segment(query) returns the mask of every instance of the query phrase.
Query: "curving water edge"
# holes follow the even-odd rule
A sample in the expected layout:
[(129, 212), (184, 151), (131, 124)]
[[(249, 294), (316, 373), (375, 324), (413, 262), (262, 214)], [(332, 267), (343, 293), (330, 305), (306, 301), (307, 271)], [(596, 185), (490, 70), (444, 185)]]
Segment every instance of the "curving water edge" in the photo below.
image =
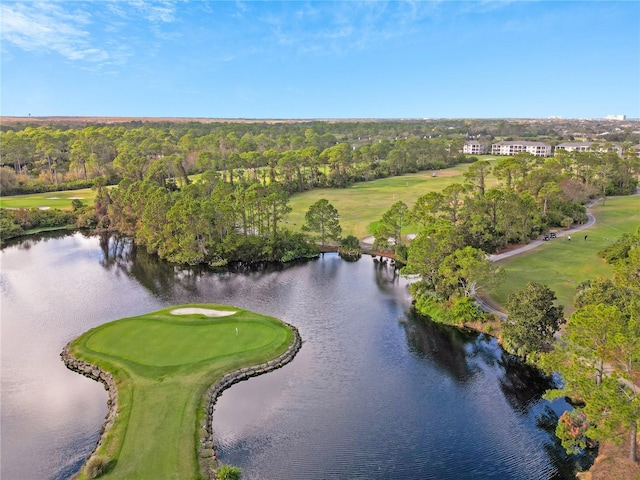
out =
[[(243, 368), (227, 373), (219, 380), (213, 383), (207, 390), (203, 401), (205, 413), (205, 417), (200, 426), (199, 456), (201, 473), (209, 480), (215, 480), (216, 476), (217, 455), (213, 439), (212, 419), (215, 405), (223, 391), (235, 384), (249, 378), (264, 374), (282, 367), (292, 361), (302, 346), (302, 340), (298, 330), (295, 326), (281, 322), (293, 331), (294, 340), (285, 352), (276, 358), (260, 364)], [(65, 346), (60, 354), (62, 361), (68, 369), (99, 382), (103, 384), (108, 393), (107, 407), (108, 411), (98, 440), (92, 452), (87, 456), (85, 464), (95, 455), (96, 451), (103, 443), (109, 430), (114, 423), (118, 405), (118, 393), (115, 381), (111, 374), (97, 366), (74, 357), (69, 351), (70, 341)], [(80, 470), (70, 478), (77, 478)]]

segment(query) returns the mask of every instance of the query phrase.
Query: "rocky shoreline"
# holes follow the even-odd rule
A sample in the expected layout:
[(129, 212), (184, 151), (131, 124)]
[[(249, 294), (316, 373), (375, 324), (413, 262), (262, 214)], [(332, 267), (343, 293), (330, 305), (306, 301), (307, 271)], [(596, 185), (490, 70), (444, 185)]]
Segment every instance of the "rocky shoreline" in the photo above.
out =
[(213, 433), (212, 418), (217, 400), (224, 390), (239, 382), (280, 368), (292, 361), (302, 346), (302, 340), (297, 328), (289, 324), (282, 322), (293, 331), (294, 341), (287, 350), (277, 358), (261, 364), (236, 370), (225, 375), (208, 389), (205, 395), (205, 415), (200, 426), (200, 439), (199, 454), (201, 470), (206, 479), (215, 480), (215, 468), (217, 464), (217, 455), (213, 439)]
[[(103, 384), (108, 393), (108, 398), (107, 403), (108, 411), (103, 425), (100, 431), (100, 436), (91, 454), (87, 456), (87, 461), (94, 455), (96, 451), (102, 444), (108, 431), (114, 423), (117, 412), (118, 394), (115, 381), (112, 375), (96, 366), (72, 356), (69, 351), (70, 341), (63, 349), (60, 355), (63, 362), (67, 368), (91, 379), (99, 382)], [(75, 478), (79, 475), (77, 473), (70, 478)]]
[[(244, 368), (228, 373), (208, 388), (203, 399), (204, 409), (204, 417), (200, 426), (199, 458), (201, 471), (206, 478), (212, 480), (216, 479), (217, 455), (213, 439), (212, 417), (217, 400), (224, 390), (236, 383), (280, 368), (292, 361), (302, 345), (302, 340), (297, 328), (289, 324), (284, 324), (292, 330), (294, 337), (294, 341), (285, 352), (276, 358), (264, 363)], [(69, 369), (103, 384), (109, 395), (107, 402), (108, 411), (98, 440), (94, 449), (87, 458), (91, 458), (104, 441), (106, 434), (113, 424), (117, 413), (118, 395), (115, 381), (112, 375), (96, 366), (72, 356), (69, 350), (71, 341), (63, 349), (60, 355), (64, 364)]]

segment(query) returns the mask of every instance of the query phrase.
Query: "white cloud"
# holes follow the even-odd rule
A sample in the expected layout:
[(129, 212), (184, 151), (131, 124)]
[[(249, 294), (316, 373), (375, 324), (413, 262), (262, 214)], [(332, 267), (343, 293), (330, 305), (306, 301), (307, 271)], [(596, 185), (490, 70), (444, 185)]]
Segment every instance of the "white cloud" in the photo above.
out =
[(103, 62), (109, 59), (109, 53), (98, 47), (91, 45), (90, 36), (87, 27), (91, 22), (91, 14), (76, 9), (69, 11), (65, 10), (59, 3), (49, 2), (18, 3), (11, 2), (1, 2), (0, 10), (1, 39), (24, 50), (34, 52), (55, 52), (71, 60), (82, 60), (94, 62)]
[(143, 18), (152, 23), (171, 23), (175, 21), (176, 8), (174, 1), (163, 0), (154, 2), (146, 0), (134, 0), (127, 2), (129, 7), (133, 7)]
[(304, 4), (294, 9), (285, 9), (277, 13), (271, 12), (261, 19), (270, 27), (270, 39), (278, 45), (291, 47), (304, 54), (314, 53), (320, 55), (343, 55), (351, 52), (372, 49), (392, 39), (403, 38), (416, 34), (425, 21), (438, 14), (441, 2), (370, 2), (316, 2), (311, 5)]
[(83, 62), (86, 67), (93, 68), (109, 65), (122, 65), (132, 54), (128, 27), (133, 21), (141, 28), (147, 28), (159, 39), (172, 38), (172, 34), (164, 32), (161, 27), (176, 21), (176, 3), (168, 0), (151, 1), (145, 0), (122, 1), (118, 0), (83, 2), (51, 0), (40, 0), (25, 2), (1, 0), (0, 5), (1, 38), (4, 52), (9, 52), (5, 47), (14, 46), (26, 51), (40, 53), (56, 53), (72, 61)]

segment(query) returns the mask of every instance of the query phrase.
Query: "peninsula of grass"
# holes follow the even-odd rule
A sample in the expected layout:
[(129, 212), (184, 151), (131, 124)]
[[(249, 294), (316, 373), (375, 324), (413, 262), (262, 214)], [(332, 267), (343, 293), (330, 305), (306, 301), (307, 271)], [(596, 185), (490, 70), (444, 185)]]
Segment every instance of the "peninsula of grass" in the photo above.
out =
[(535, 249), (500, 261), (499, 265), (505, 267), (506, 279), (491, 293), (491, 297), (500, 304), (504, 305), (509, 294), (515, 290), (523, 288), (528, 282), (536, 282), (546, 285), (557, 294), (557, 303), (565, 307), (565, 315), (570, 313), (574, 310), (573, 303), (576, 293), (576, 288), (581, 282), (601, 276), (607, 278), (612, 276), (613, 272), (611, 266), (598, 256), (598, 252), (613, 243), (625, 233), (634, 233), (640, 224), (640, 195), (608, 198), (604, 203), (600, 202), (590, 209), (597, 221), (593, 226), (572, 235), (571, 241), (565, 236), (547, 242)]
[(291, 358), (296, 352), (290, 353), (297, 336), (293, 329), (274, 318), (229, 306), (198, 304), (168, 308), (140, 316), (122, 319), (93, 328), (72, 341), (65, 349), (70, 357), (96, 366), (113, 377), (117, 393), (113, 425), (105, 432), (93, 456), (80, 472), (78, 478), (96, 478), (90, 467), (97, 462), (109, 465), (101, 479), (205, 479), (199, 459), (210, 386), (231, 372), (268, 362), (285, 354)]

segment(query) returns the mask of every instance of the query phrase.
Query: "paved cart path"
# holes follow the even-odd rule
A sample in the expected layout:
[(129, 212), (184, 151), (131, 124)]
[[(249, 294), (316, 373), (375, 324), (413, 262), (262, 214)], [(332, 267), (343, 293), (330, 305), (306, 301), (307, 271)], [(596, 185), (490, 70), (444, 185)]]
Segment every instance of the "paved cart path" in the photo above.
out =
[[(493, 313), (499, 317), (503, 321), (507, 318), (507, 314), (488, 296), (483, 297), (478, 294), (473, 286), (472, 288), (472, 294), (475, 300), (483, 311), (489, 313)], [(531, 242), (527, 244), (502, 253), (490, 255), (489, 258), (492, 261), (499, 261), (510, 257), (515, 256), (534, 249), (547, 242), (547, 241), (539, 239)], [(556, 232), (557, 238), (561, 238), (589, 228), (595, 224), (596, 219), (589, 209), (602, 199), (595, 199), (587, 205), (587, 215), (588, 219), (586, 223), (561, 232)]]

